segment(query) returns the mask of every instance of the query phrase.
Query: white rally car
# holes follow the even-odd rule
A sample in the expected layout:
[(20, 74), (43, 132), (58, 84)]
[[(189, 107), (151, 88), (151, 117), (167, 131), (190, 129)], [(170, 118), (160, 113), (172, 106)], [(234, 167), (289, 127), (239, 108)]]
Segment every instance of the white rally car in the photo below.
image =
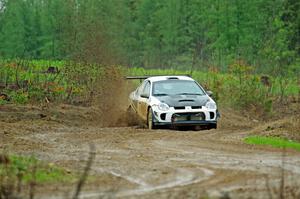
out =
[(127, 79), (145, 79), (139, 87), (135, 91), (130, 94), (130, 109), (136, 113), (147, 125), (149, 129), (153, 129), (161, 125), (178, 126), (187, 126), (204, 127), (208, 129), (217, 128), (217, 122), (219, 115), (215, 101), (210, 97), (212, 93), (203, 89), (200, 84), (188, 76), (155, 76), (149, 77), (127, 77)]

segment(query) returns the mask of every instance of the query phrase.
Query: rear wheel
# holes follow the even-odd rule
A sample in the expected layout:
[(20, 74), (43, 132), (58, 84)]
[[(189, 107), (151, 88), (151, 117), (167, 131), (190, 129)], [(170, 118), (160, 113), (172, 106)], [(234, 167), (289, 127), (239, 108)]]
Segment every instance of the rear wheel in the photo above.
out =
[(154, 125), (153, 118), (153, 112), (151, 108), (149, 108), (147, 116), (147, 123), (148, 129), (155, 129), (156, 126)]
[(124, 118), (126, 121), (128, 126), (132, 126), (137, 125), (139, 124), (138, 119), (135, 112), (132, 107), (131, 105), (127, 108), (126, 113), (126, 117)]

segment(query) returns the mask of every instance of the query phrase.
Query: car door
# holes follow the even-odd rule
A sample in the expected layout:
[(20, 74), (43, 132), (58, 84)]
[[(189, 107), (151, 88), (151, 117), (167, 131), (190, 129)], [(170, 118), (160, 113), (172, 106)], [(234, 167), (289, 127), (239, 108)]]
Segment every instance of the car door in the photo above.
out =
[(147, 120), (147, 116), (149, 100), (151, 88), (151, 84), (150, 81), (145, 81), (145, 84), (143, 89), (139, 97), (138, 103), (137, 107), (138, 113), (142, 119), (146, 121)]

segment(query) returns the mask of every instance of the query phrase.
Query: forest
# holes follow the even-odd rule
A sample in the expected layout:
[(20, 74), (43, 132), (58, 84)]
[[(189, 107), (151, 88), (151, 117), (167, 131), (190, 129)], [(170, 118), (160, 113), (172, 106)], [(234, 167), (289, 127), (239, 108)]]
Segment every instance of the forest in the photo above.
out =
[(131, 67), (158, 68), (168, 68), (190, 70), (206, 70), (213, 67), (221, 71), (227, 72), (230, 65), (241, 61), (255, 68), (255, 72), (276, 75), (299, 74), (300, 56), (300, 2), (296, 0), (170, 0), (163, 1), (157, 0), (19, 0), (0, 0), (0, 59), (56, 60), (70, 60), (107, 65), (121, 65)]

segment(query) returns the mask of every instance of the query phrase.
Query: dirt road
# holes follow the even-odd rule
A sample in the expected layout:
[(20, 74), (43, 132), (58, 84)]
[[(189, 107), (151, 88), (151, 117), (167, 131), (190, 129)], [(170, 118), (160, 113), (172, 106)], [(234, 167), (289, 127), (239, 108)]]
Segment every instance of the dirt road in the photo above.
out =
[[(281, 150), (268, 147), (262, 147), (247, 145), (242, 142), (243, 138), (253, 132), (252, 124), (247, 123), (242, 119), (235, 125), (229, 125), (226, 121), (230, 116), (224, 116), (220, 128), (216, 130), (195, 131), (149, 130), (136, 127), (121, 127), (101, 128), (96, 125), (87, 125), (77, 124), (74, 120), (74, 125), (41, 115), (40, 118), (7, 121), (2, 119), (0, 123), (0, 148), (19, 154), (29, 155), (34, 154), (38, 158), (74, 170), (80, 170), (85, 164), (89, 151), (89, 144), (93, 143), (96, 148), (96, 156), (92, 169), (92, 174), (96, 180), (93, 185), (88, 185), (81, 194), (81, 198), (200, 198), (204, 197), (213, 198), (277, 198), (283, 192), (280, 188), (284, 181), (284, 198), (293, 198), (300, 184), (300, 153), (289, 149), (283, 157)], [(64, 197), (66, 191), (73, 192), (70, 188), (64, 190), (60, 187), (39, 193), (40, 198), (55, 198)], [(36, 116), (36, 109), (32, 114)]]

